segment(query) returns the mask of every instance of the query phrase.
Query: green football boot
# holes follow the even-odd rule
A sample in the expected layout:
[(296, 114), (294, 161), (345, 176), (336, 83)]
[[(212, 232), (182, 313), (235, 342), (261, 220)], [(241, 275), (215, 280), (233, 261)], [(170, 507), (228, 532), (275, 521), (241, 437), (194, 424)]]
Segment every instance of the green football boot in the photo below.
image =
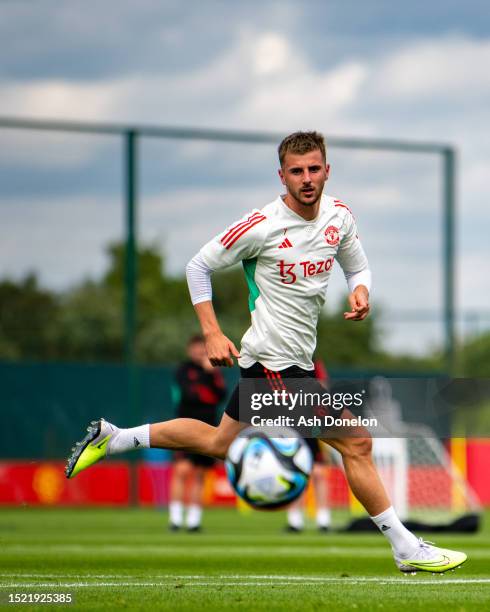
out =
[(87, 429), (87, 434), (83, 440), (79, 442), (72, 448), (72, 452), (67, 461), (65, 472), (67, 478), (72, 478), (82, 471), (106, 457), (108, 444), (112, 437), (120, 431), (116, 426), (101, 418), (97, 421), (92, 421)]
[(467, 559), (467, 555), (463, 552), (455, 551), (436, 547), (429, 542), (426, 542), (420, 537), (418, 549), (409, 557), (405, 559), (395, 556), (395, 562), (400, 571), (405, 572), (413, 572), (422, 571), (436, 573), (442, 573), (456, 568), (463, 564)]

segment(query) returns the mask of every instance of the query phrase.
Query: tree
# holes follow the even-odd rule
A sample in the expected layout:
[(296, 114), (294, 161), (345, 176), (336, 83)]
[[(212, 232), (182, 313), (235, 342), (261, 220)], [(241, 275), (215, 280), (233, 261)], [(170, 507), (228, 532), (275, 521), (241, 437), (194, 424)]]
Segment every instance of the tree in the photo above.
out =
[(472, 337), (460, 346), (459, 350), (458, 369), (459, 376), (490, 378), (490, 331), (480, 335)]
[(40, 288), (35, 274), (30, 274), (17, 283), (11, 280), (0, 281), (0, 359), (49, 359), (56, 357), (56, 330), (60, 313), (59, 305), (55, 296), (47, 290)]
[(93, 281), (85, 281), (79, 286), (74, 288), (59, 296), (60, 308), (60, 315), (57, 331), (58, 359), (81, 361), (101, 361), (118, 362), (123, 360), (123, 321), (121, 291)]

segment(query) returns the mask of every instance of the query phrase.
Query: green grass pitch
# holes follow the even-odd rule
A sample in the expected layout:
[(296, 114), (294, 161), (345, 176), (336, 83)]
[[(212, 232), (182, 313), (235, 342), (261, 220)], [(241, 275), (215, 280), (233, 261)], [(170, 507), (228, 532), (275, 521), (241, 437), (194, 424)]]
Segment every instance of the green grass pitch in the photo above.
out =
[[(456, 535), (427, 537), (442, 546), (465, 550), (470, 558), (462, 568), (442, 575), (422, 574), (403, 576), (394, 566), (387, 543), (381, 535), (317, 534), (312, 530), (303, 534), (283, 534), (284, 513), (260, 513), (240, 514), (233, 510), (208, 510), (204, 518), (204, 532), (199, 534), (169, 533), (166, 528), (166, 514), (157, 510), (95, 509), (44, 509), (19, 508), (0, 510), (0, 592), (4, 606), (8, 593), (72, 593), (76, 601), (69, 609), (182, 610), (312, 610), (427, 610), (490, 610), (490, 528), (472, 536)], [(48, 605), (11, 606), (7, 608), (48, 609)]]

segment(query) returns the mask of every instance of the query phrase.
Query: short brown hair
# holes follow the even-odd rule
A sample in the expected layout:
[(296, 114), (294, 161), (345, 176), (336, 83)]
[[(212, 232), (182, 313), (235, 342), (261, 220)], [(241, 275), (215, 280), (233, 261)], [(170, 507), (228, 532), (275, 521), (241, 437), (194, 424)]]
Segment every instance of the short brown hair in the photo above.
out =
[(282, 168), (286, 154), (290, 153), (302, 155), (319, 149), (325, 162), (326, 160), (326, 150), (325, 141), (323, 135), (315, 131), (306, 132), (298, 131), (289, 135), (283, 139), (278, 148), (279, 159)]
[(195, 334), (189, 338), (187, 343), (187, 347), (197, 344), (205, 343), (204, 335), (200, 334)]

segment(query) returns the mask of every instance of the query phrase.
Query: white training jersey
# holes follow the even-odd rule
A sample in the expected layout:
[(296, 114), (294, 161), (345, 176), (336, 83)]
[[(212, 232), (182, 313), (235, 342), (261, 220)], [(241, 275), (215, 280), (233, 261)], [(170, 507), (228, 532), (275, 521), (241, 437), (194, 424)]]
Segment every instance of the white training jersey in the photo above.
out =
[(327, 286), (336, 259), (346, 274), (356, 273), (368, 268), (368, 262), (358, 237), (355, 220), (348, 206), (333, 197), (322, 196), (318, 216), (313, 220), (307, 221), (290, 209), (280, 196), (260, 210), (255, 209), (214, 238), (201, 249), (200, 254), (205, 263), (212, 270), (222, 269), (242, 261), (249, 290), (249, 306), (251, 313), (251, 326), (242, 338), (239, 365), (246, 368), (258, 361), (269, 369), (277, 371), (295, 365), (308, 370), (313, 369), (312, 357), (316, 344), (316, 331), (319, 314), (324, 303)]

